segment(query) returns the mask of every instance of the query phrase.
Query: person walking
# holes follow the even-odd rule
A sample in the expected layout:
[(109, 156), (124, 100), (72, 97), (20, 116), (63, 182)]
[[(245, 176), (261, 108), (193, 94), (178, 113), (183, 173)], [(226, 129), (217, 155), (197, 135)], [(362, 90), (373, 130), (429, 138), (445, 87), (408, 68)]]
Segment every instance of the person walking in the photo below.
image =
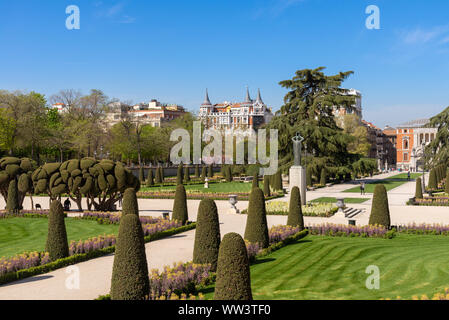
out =
[(410, 177), (411, 177), (410, 169), (407, 174), (407, 180), (410, 181)]
[(365, 183), (363, 180), (360, 184), (360, 191), (361, 193), (359, 194), (364, 195), (365, 193)]

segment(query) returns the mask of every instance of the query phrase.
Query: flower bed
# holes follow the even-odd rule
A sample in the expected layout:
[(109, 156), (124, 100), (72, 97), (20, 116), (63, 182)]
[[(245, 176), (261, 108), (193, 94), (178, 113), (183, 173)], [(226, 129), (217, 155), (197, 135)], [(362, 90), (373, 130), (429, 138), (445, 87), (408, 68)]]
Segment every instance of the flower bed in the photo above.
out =
[[(200, 192), (202, 191), (194, 192), (186, 192), (187, 199), (197, 200), (201, 200), (205, 198), (210, 198), (214, 200), (229, 200), (229, 195), (237, 195), (239, 201), (245, 201), (249, 200), (250, 193), (237, 193), (239, 192), (226, 193)], [(138, 198), (156, 199), (174, 199), (175, 193), (174, 191), (170, 192), (150, 191), (140, 191), (136, 194)], [(285, 196), (283, 193), (273, 193), (272, 196), (266, 198), (266, 200), (274, 199)]]
[(442, 197), (425, 197), (421, 199), (418, 199), (414, 198), (413, 201), (411, 200), (406, 204), (418, 206), (449, 206), (449, 197), (445, 196), (440, 196)]
[[(119, 224), (121, 216), (121, 212), (100, 212), (97, 211), (93, 212), (83, 212), (81, 219), (91, 220), (95, 220), (101, 224)], [(159, 217), (144, 216), (140, 216), (139, 218), (142, 224), (155, 224), (165, 220)]]
[(366, 226), (359, 226), (336, 224), (331, 224), (328, 223), (324, 224), (312, 225), (307, 227), (311, 235), (339, 236), (344, 237), (366, 237), (389, 238), (393, 238), (395, 230), (388, 231), (386, 227), (380, 226), (374, 226), (370, 225)]
[[(327, 203), (310, 203), (302, 206), (302, 210), (303, 216), (322, 217), (330, 217), (334, 215), (339, 209), (333, 204)], [(272, 201), (266, 203), (266, 207), (267, 215), (288, 215), (289, 211), (289, 203), (284, 201)], [(242, 210), (242, 214), (246, 214), (248, 209)]]
[(424, 235), (445, 235), (445, 236), (449, 235), (449, 225), (431, 224), (418, 224), (412, 223), (414, 224), (402, 225), (397, 227), (397, 231), (403, 233), (409, 234)]
[[(12, 218), (14, 217), (35, 218), (48, 218), (49, 210), (22, 210), (17, 213), (11, 214), (6, 211), (0, 211), (0, 219)], [(65, 211), (64, 216), (67, 217), (67, 213)]]

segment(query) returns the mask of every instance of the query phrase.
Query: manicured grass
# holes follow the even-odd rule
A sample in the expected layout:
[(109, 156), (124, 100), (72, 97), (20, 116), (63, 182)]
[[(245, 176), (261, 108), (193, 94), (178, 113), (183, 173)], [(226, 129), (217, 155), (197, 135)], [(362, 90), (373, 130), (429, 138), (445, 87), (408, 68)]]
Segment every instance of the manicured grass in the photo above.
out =
[[(385, 179), (403, 179), (407, 180), (407, 173), (403, 173), (399, 174)], [(411, 173), (411, 179), (416, 179), (421, 176), (422, 176), (422, 173)]]
[[(410, 299), (415, 295), (427, 295), (431, 298), (436, 292), (443, 292), (444, 288), (449, 286), (449, 253), (447, 249), (449, 245), (449, 236), (426, 236), (401, 234), (393, 239), (363, 238), (347, 238), (310, 236), (296, 243), (292, 244), (273, 253), (251, 266), (251, 281), (254, 299), (265, 299), (269, 300), (286, 299), (300, 300), (329, 299), (363, 300), (401, 297), (405, 299)], [(380, 273), (380, 290), (367, 290), (365, 283), (370, 274), (365, 273), (366, 268), (371, 265), (379, 266)], [(204, 289), (206, 299), (213, 299), (213, 286)]]
[[(365, 192), (368, 193), (373, 193), (374, 189), (377, 184), (384, 184), (385, 186), (387, 191), (391, 190), (400, 186), (408, 182), (405, 178), (405, 180), (400, 180), (384, 179), (386, 180), (382, 180), (374, 181), (369, 183), (365, 183)], [(354, 193), (359, 193), (360, 195), (360, 185), (356, 185), (358, 186), (343, 191), (343, 192)]]
[[(337, 199), (333, 197), (322, 197), (315, 199), (310, 201), (310, 202), (325, 203), (336, 203), (337, 201)], [(370, 199), (364, 198), (344, 198), (345, 203), (348, 204), (357, 204), (365, 202), (369, 200)]]
[[(0, 219), (0, 257), (4, 256), (8, 257), (28, 251), (44, 251), (47, 236), (48, 222), (47, 218), (9, 218), (7, 219)], [(105, 234), (117, 234), (119, 225), (101, 225), (94, 221), (83, 220), (71, 218), (66, 218), (65, 220), (68, 238), (68, 241), (75, 240), (88, 239), (88, 238)]]
[[(186, 192), (190, 191), (194, 191), (204, 193), (231, 193), (235, 192), (248, 193), (251, 191), (252, 186), (252, 182), (245, 183), (243, 182), (222, 182), (218, 183), (209, 183), (209, 188), (204, 188), (204, 184), (185, 185)], [(145, 187), (141, 188), (141, 191), (168, 192), (169, 191), (175, 192), (177, 186), (166, 186), (162, 187)], [(263, 183), (260, 182), (259, 185), (263, 189)]]

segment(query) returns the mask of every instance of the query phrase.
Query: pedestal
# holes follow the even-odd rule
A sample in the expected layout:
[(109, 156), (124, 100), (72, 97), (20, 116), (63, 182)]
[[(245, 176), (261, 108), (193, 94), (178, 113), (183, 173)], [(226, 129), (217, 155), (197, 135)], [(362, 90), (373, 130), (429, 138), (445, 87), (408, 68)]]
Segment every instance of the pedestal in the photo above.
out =
[(303, 205), (306, 204), (306, 170), (304, 167), (300, 166), (292, 166), (289, 171), (289, 191), (291, 192), (292, 188), (296, 186), (299, 188), (301, 196), (301, 202)]

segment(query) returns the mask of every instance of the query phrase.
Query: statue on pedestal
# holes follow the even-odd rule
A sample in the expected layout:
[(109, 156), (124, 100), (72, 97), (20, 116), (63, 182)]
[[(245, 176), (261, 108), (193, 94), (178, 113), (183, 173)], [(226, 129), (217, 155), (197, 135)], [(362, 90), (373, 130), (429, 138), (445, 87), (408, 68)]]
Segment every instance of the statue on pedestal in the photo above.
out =
[(304, 139), (298, 132), (292, 139), (293, 143), (294, 159), (294, 166), (301, 166), (301, 155), (302, 141), (304, 141)]

